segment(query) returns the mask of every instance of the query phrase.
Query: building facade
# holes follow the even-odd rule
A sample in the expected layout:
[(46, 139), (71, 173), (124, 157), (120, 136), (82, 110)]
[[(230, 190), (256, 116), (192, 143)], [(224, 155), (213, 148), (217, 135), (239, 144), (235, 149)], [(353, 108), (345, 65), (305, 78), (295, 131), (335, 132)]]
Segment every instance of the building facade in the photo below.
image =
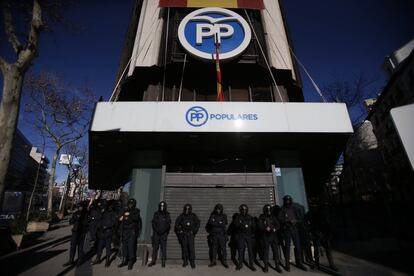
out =
[[(272, 0), (226, 1), (212, 8), (207, 1), (198, 1), (196, 6), (193, 1), (136, 1), (121, 58), (117, 84), (109, 102), (97, 102), (89, 138), (90, 143), (89, 188), (113, 190), (123, 186), (123, 192), (137, 199), (143, 221), (142, 244), (150, 243), (152, 215), (160, 200), (166, 200), (173, 219), (180, 213), (185, 203), (190, 203), (204, 226), (215, 204), (222, 203), (228, 216), (238, 211), (239, 204), (248, 204), (252, 215), (259, 215), (264, 204), (279, 204), (284, 195), (291, 194), (295, 201), (307, 207), (307, 196), (320, 192), (347, 139), (353, 130), (344, 104), (304, 103), (299, 72), (292, 54), (293, 49), (287, 28), (281, 2)], [(197, 258), (208, 259), (205, 230), (201, 230), (196, 240)], [(179, 247), (173, 235), (169, 235), (169, 254), (170, 258), (180, 258)], [(217, 101), (219, 86), (223, 89), (224, 101)], [(248, 6), (237, 5), (246, 2)]]
[(6, 175), (6, 183), (5, 198), (2, 209), (4, 214), (21, 214), (26, 211), (27, 204), (36, 182), (34, 206), (40, 206), (44, 200), (44, 195), (46, 192), (49, 175), (47, 168), (50, 161), (35, 147), (33, 147), (29, 140), (17, 129), (13, 143), (11, 158), (8, 171)]
[[(399, 59), (390, 57), (385, 63), (389, 64), (389, 59), (394, 60), (393, 70), (387, 70), (390, 75), (389, 81), (379, 96), (370, 107), (366, 121), (358, 128), (348, 142), (345, 153), (345, 162), (340, 185), (342, 191), (337, 200), (346, 205), (350, 216), (358, 221), (355, 226), (360, 228), (360, 232), (365, 232), (367, 236), (374, 237), (378, 235), (391, 235), (403, 239), (408, 238), (412, 241), (414, 237), (411, 230), (412, 222), (409, 218), (414, 210), (412, 199), (414, 195), (414, 172), (397, 131), (391, 115), (391, 110), (414, 103), (414, 53), (412, 52)], [(404, 47), (409, 46), (413, 50), (414, 44), (411, 42)], [(398, 53), (407, 53), (406, 49), (395, 52)]]

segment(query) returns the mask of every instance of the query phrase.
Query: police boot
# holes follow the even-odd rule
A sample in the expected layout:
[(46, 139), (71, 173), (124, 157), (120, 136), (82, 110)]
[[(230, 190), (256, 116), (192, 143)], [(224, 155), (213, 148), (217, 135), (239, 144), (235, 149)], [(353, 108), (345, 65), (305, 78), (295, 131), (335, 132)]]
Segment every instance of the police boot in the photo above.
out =
[(164, 259), (162, 259), (162, 267), (165, 267), (166, 265), (166, 260)]
[(95, 265), (100, 263), (100, 258), (96, 257), (96, 259), (90, 263), (93, 265)]
[(226, 260), (224, 260), (223, 259), (222, 264), (225, 268), (229, 268), (228, 264)]
[(105, 267), (109, 267), (110, 265), (110, 256), (106, 256), (106, 258)]
[(290, 261), (288, 260), (286, 260), (285, 265), (285, 270), (288, 272), (290, 272)]
[(133, 261), (129, 261), (128, 264), (128, 270), (132, 270), (134, 262)]
[(207, 266), (212, 267), (213, 267), (217, 265), (216, 261), (213, 261)]
[(263, 272), (267, 273), (268, 271), (268, 266), (269, 266), (267, 262), (265, 262), (264, 265)]
[(278, 260), (275, 260), (275, 269), (278, 273), (282, 273), (282, 269), (281, 268)]
[(184, 259), (182, 266), (183, 267), (189, 266), (188, 265), (188, 260), (186, 259)]
[(190, 265), (192, 269), (195, 269), (196, 266), (194, 261), (190, 261)]
[(254, 262), (250, 262), (249, 264), (249, 268), (253, 271), (256, 271), (256, 269), (253, 263)]
[(122, 262), (117, 266), (120, 268), (126, 266), (128, 263), (126, 259), (127, 258), (122, 258)]
[(304, 271), (307, 271), (307, 268), (302, 264), (304, 263), (299, 262), (301, 263), (297, 263), (296, 266), (300, 269)]
[(148, 265), (150, 267), (154, 266), (156, 263), (156, 259), (153, 257), (151, 261)]

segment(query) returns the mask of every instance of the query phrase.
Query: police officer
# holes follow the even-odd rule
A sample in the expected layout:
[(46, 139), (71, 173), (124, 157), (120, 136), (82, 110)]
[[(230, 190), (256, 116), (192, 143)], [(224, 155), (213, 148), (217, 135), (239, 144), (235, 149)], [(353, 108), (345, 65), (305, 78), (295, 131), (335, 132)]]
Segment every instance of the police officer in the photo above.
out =
[(89, 234), (90, 242), (94, 243), (94, 246), (98, 244), (98, 242), (96, 242), (98, 229), (101, 222), (102, 214), (102, 201), (99, 199), (93, 203), (89, 211), (88, 217), (89, 223)]
[(211, 214), (206, 226), (206, 230), (209, 234), (208, 238), (209, 242), (209, 246), (211, 251), (211, 262), (208, 267), (216, 266), (216, 262), (217, 254), (221, 257), (221, 261), (224, 267), (228, 268), (227, 260), (226, 243), (227, 240), (226, 227), (228, 223), (227, 219), (227, 215), (223, 213), (223, 207), (221, 204), (217, 204), (214, 208), (214, 210)]
[(112, 205), (113, 204), (108, 204), (103, 199), (102, 204), (102, 217), (97, 236), (98, 236), (98, 242), (97, 255), (96, 260), (91, 264), (96, 264), (100, 263), (102, 253), (105, 246), (106, 252), (106, 258), (105, 267), (109, 267), (110, 263), (111, 247), (112, 238), (115, 227), (117, 223), (117, 214)]
[(161, 247), (161, 253), (162, 267), (165, 267), (166, 256), (166, 252), (167, 238), (170, 230), (171, 222), (170, 215), (167, 209), (167, 204), (165, 201), (161, 201), (158, 206), (158, 210), (154, 213), (152, 223), (153, 234), (152, 237), (152, 243), (153, 249), (152, 256), (152, 260), (149, 264), (150, 267), (156, 264), (156, 261), (159, 247)]
[(239, 208), (240, 213), (235, 216), (233, 220), (234, 225), (236, 230), (236, 238), (238, 250), (238, 256), (239, 254), (238, 263), (236, 269), (239, 270), (243, 267), (244, 257), (246, 247), (247, 247), (249, 260), (249, 266), (251, 270), (256, 271), (253, 262), (253, 252), (252, 248), (254, 240), (255, 229), (255, 225), (254, 218), (248, 214), (248, 209), (247, 205), (243, 204)]
[(272, 249), (273, 255), (275, 263), (275, 270), (280, 273), (282, 273), (280, 266), (279, 247), (279, 243), (277, 233), (280, 227), (280, 225), (276, 217), (273, 215), (272, 208), (269, 204), (265, 204), (263, 208), (263, 214), (260, 215), (258, 221), (258, 226), (260, 234), (261, 240), (261, 247), (263, 255), (264, 267), (264, 272), (268, 272), (269, 260), (269, 247), (273, 248)]
[(230, 237), (229, 245), (231, 253), (231, 259), (233, 263), (237, 264), (236, 255), (237, 257), (237, 241), (236, 239), (237, 231), (234, 224), (235, 219), (238, 215), (238, 213), (234, 213), (230, 224), (227, 230), (227, 235), (231, 236)]
[(141, 230), (140, 210), (136, 208), (136, 200), (132, 198), (128, 200), (127, 208), (123, 212), (119, 219), (122, 234), (121, 236), (122, 248), (122, 256), (123, 258), (121, 264), (117, 267), (122, 267), (128, 264), (128, 270), (131, 270), (136, 259), (136, 250), (137, 240)]
[(183, 263), (183, 267), (186, 267), (188, 265), (188, 261), (190, 262), (191, 268), (195, 269), (195, 254), (194, 239), (199, 229), (200, 225), (200, 221), (198, 217), (192, 212), (192, 206), (189, 204), (185, 204), (183, 209), (183, 213), (178, 216), (175, 222), (175, 231), (176, 233), (182, 248)]
[(332, 248), (331, 243), (332, 235), (331, 226), (327, 209), (327, 206), (312, 206), (309, 211), (305, 216), (305, 224), (309, 232), (310, 238), (313, 243), (314, 247), (314, 253), (315, 263), (318, 270), (320, 267), (320, 260), (319, 258), (320, 250), (321, 245), (325, 250), (329, 265), (330, 269), (338, 272), (338, 268), (335, 266), (334, 261), (332, 254)]
[(293, 240), (295, 254), (296, 266), (301, 269), (306, 271), (307, 270), (302, 261), (302, 256), (300, 236), (299, 230), (303, 222), (304, 216), (302, 208), (298, 204), (294, 204), (291, 195), (287, 195), (283, 197), (283, 205), (279, 213), (279, 220), (282, 224), (282, 235), (284, 240), (284, 244), (285, 266), (286, 271), (290, 271), (290, 245)]
[(82, 262), (83, 254), (84, 254), (83, 250), (83, 246), (85, 241), (86, 234), (88, 230), (88, 217), (87, 215), (88, 211), (87, 209), (88, 203), (85, 201), (78, 203), (78, 209), (73, 214), (69, 222), (73, 224), (71, 240), (70, 244), (70, 248), (69, 261), (63, 265), (65, 266), (74, 265), (74, 257), (77, 248), (78, 254), (78, 258), (77, 265), (79, 266)]

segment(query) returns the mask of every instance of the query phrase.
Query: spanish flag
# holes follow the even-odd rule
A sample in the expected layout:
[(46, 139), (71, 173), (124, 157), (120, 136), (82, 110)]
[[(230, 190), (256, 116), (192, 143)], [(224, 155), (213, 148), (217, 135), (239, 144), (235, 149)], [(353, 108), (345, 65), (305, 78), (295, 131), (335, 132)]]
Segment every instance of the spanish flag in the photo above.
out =
[(159, 0), (159, 7), (186, 7), (190, 8), (213, 7), (232, 8), (237, 9), (237, 8), (244, 9), (264, 9), (264, 5), (263, 0)]
[(225, 99), (222, 88), (222, 79), (220, 65), (219, 54), (219, 50), (220, 44), (218, 43), (216, 43), (216, 69), (217, 87), (217, 101), (223, 102)]

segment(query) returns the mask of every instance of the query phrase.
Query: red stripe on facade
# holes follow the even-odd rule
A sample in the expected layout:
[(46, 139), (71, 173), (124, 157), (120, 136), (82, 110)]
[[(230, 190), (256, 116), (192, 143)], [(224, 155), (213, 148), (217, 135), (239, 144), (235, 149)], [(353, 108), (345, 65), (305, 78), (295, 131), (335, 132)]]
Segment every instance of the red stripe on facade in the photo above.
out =
[(162, 7), (187, 7), (187, 0), (159, 0), (159, 6)]
[[(253, 9), (264, 9), (264, 5), (263, 0), (237, 0), (238, 4), (238, 8)], [(159, 0), (159, 6), (162, 7), (187, 7), (187, 0)]]
[(253, 9), (264, 9), (264, 5), (263, 0), (238, 0), (238, 8)]

